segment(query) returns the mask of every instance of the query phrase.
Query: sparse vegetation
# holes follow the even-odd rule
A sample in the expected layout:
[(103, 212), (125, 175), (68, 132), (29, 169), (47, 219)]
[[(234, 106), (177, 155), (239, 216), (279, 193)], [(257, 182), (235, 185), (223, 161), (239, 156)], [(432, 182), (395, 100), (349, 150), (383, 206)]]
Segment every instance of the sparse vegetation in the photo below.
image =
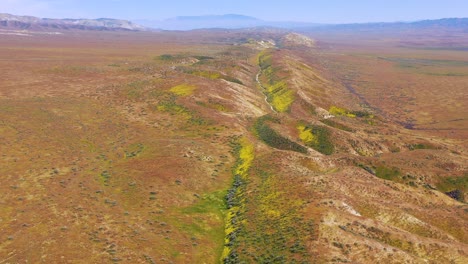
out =
[(129, 147), (126, 151), (125, 149), (125, 157), (128, 158), (132, 158), (137, 156), (142, 153), (144, 149), (144, 145), (142, 143), (138, 143), (130, 146)]
[(109, 171), (106, 170), (104, 171), (100, 174), (100, 179), (103, 185), (105, 186), (109, 186), (109, 181), (111, 177), (111, 175)]
[(206, 78), (214, 80), (221, 79), (231, 82), (239, 84), (244, 84), (239, 79), (229, 76), (222, 74), (218, 72), (211, 71), (195, 70), (191, 69), (183, 68), (183, 72), (197, 76)]
[(209, 99), (208, 102), (198, 101), (197, 102), (198, 105), (209, 108), (217, 110), (221, 112), (227, 112), (229, 111), (228, 107), (221, 103), (216, 101), (217, 100)]
[(333, 120), (334, 119), (325, 119), (321, 120), (321, 122), (329, 126), (345, 131), (350, 132), (354, 132), (354, 130), (348, 126), (345, 125)]
[(177, 56), (172, 55), (168, 54), (165, 54), (161, 55), (155, 58), (162, 61), (169, 61), (173, 60), (177, 58)]
[(149, 82), (145, 81), (133, 81), (135, 82), (128, 83), (125, 88), (126, 96), (132, 100), (137, 100), (141, 99), (143, 93), (146, 86), (147, 87), (149, 84)]
[[(187, 121), (191, 124), (198, 125), (203, 125), (209, 123), (201, 117), (194, 111), (182, 105), (176, 103), (176, 99), (174, 95), (167, 95), (169, 96), (162, 97), (160, 102), (156, 106), (155, 108), (157, 111), (169, 113), (171, 115), (179, 117), (183, 120)], [(186, 93), (187, 88), (183, 87), (181, 89), (177, 88), (177, 92)]]

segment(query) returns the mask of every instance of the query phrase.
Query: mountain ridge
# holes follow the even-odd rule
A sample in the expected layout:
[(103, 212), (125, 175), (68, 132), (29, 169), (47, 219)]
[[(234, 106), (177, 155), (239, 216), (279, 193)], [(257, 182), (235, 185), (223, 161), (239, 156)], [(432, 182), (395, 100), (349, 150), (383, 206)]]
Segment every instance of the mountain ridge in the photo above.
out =
[(0, 13), (0, 27), (11, 29), (29, 29), (40, 30), (49, 28), (67, 30), (73, 29), (82, 30), (117, 30), (140, 31), (145, 30), (144, 27), (127, 20), (109, 18), (87, 19), (78, 19), (66, 18), (62, 19), (42, 18), (31, 16), (21, 16), (4, 13)]
[(236, 14), (226, 14), (224, 15), (183, 16), (179, 16), (163, 20), (133, 20), (136, 22), (150, 28), (157, 28), (165, 30), (191, 30), (196, 29), (219, 28), (236, 29), (252, 27), (274, 27), (290, 29), (331, 29), (364, 28), (364, 29), (377, 27), (392, 28), (410, 27), (412, 28), (437, 26), (455, 28), (466, 28), (468, 25), (468, 18), (451, 18), (431, 19), (403, 22), (383, 22), (351, 23), (329, 24), (297, 21), (270, 21), (259, 19), (255, 17)]
[(326, 31), (345, 31), (350, 30), (355, 31), (392, 30), (396, 31), (401, 30), (410, 30), (440, 28), (458, 29), (468, 33), (468, 18), (450, 18), (432, 19), (404, 22), (380, 22), (358, 23), (328, 24), (322, 24), (309, 22), (291, 21), (270, 21), (259, 19), (255, 17), (237, 14), (212, 15), (194, 16), (179, 16), (163, 20), (137, 19), (132, 21), (128, 20), (109, 18), (101, 18), (91, 19), (81, 18), (77, 19), (71, 18), (56, 19), (52, 18), (41, 18), (33, 16), (21, 16), (4, 13), (0, 13), (0, 28), (13, 29), (43, 30), (47, 29), (70, 30), (124, 30), (131, 31), (166, 30), (179, 30), (210, 29), (218, 28), (225, 29), (238, 29), (268, 27), (315, 32)]
[(222, 15), (214, 15), (194, 16), (179, 16), (172, 18), (167, 19), (167, 20), (180, 19), (208, 19), (218, 19), (222, 18), (227, 19), (237, 19), (262, 21), (262, 20), (255, 17), (242, 15), (238, 14), (226, 14)]
[(238, 14), (226, 14), (222, 15), (213, 15), (191, 16), (179, 16), (161, 20), (144, 19), (138, 20), (132, 20), (135, 22), (143, 25), (149, 28), (154, 28), (166, 30), (185, 30), (202, 29), (215, 28), (236, 29), (260, 27), (274, 27), (291, 29), (293, 28), (309, 26), (317, 26), (322, 24), (307, 22), (285, 21), (269, 21), (260, 19), (255, 17)]

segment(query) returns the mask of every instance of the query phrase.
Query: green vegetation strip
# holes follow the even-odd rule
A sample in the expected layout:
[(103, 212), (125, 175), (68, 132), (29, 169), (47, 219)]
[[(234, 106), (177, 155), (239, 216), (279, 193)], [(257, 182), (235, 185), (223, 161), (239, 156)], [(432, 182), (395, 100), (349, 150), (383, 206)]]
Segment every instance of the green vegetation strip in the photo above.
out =
[(223, 74), (214, 71), (196, 70), (184, 68), (181, 70), (185, 73), (190, 74), (196, 76), (207, 78), (213, 80), (222, 79), (231, 82), (239, 84), (244, 84), (239, 79)]
[(234, 179), (232, 186), (228, 191), (226, 196), (227, 212), (225, 228), (225, 243), (221, 261), (226, 264), (243, 263), (309, 263), (311, 256), (307, 248), (307, 242), (316, 239), (313, 220), (305, 218), (303, 210), (305, 202), (295, 187), (285, 184), (287, 180), (268, 171), (262, 169), (257, 166), (253, 167), (254, 155), (254, 147), (245, 137), (234, 144), (237, 161), (233, 169)]
[(254, 125), (255, 132), (258, 137), (264, 142), (268, 145), (272, 147), (277, 149), (294, 151), (306, 154), (308, 150), (303, 146), (282, 136), (270, 127), (267, 122), (279, 123), (279, 120), (267, 115), (258, 118)]
[(315, 239), (314, 228), (314, 223), (312, 219), (304, 217), (303, 207), (305, 202), (294, 186), (290, 181), (283, 176), (277, 175), (269, 171), (259, 170), (255, 179), (257, 183), (252, 189), (247, 196), (248, 202), (246, 206), (248, 212), (246, 222), (245, 234), (240, 233), (240, 250), (237, 260), (229, 263), (310, 263), (311, 256), (307, 248), (307, 243)]
[(228, 191), (226, 197), (226, 202), (228, 210), (225, 225), (225, 244), (222, 255), (221, 260), (222, 263), (237, 263), (238, 257), (237, 249), (239, 245), (237, 237), (244, 229), (245, 211), (246, 213), (245, 204), (245, 199), (248, 176), (248, 172), (254, 159), (254, 147), (246, 138), (242, 138), (234, 145), (234, 149), (237, 155), (237, 161), (233, 169), (234, 179), (232, 186)]
[(273, 67), (272, 55), (270, 50), (265, 50), (260, 53), (258, 57), (258, 61), (263, 79), (266, 79), (266, 82), (262, 84), (268, 99), (269, 103), (273, 106), (276, 111), (281, 112), (285, 112), (289, 111), (290, 107), (295, 99), (295, 95), (293, 90), (289, 89), (287, 84), (284, 80), (279, 78), (277, 73), (280, 69)]
[(353, 111), (343, 108), (335, 106), (331, 106), (329, 110), (330, 114), (337, 116), (344, 116), (352, 118), (357, 118), (355, 117), (372, 119), (374, 118), (374, 115), (365, 111)]

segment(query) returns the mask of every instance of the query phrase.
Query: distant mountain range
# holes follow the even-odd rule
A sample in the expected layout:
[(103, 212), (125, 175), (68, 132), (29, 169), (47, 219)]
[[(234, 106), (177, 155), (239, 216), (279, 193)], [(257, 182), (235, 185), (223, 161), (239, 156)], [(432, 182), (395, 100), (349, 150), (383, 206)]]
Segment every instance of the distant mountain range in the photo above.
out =
[(224, 15), (189, 16), (181, 16), (164, 20), (134, 20), (134, 22), (145, 26), (151, 28), (169, 30), (186, 30), (199, 29), (214, 28), (237, 29), (243, 28), (264, 27), (294, 28), (301, 27), (316, 26), (321, 25), (316, 23), (294, 22), (283, 21), (279, 22), (263, 20), (253, 17), (235, 14), (228, 14)]
[(302, 29), (313, 31), (337, 31), (341, 32), (348, 31), (356, 33), (359, 32), (399, 31), (401, 32), (406, 31), (412, 31), (420, 29), (431, 30), (444, 29), (448, 30), (448, 29), (460, 31), (468, 33), (468, 18), (445, 18), (441, 19), (431, 20), (426, 20), (410, 22), (391, 22), (369, 23), (340, 24), (332, 25), (321, 25), (313, 27), (307, 27)]
[(50, 30), (50, 29), (61, 30), (127, 30), (132, 31), (159, 30), (184, 30), (220, 28), (225, 29), (234, 29), (266, 27), (289, 29), (297, 30), (307, 32), (361, 32), (398, 31), (425, 29), (455, 29), (459, 32), (464, 32), (468, 33), (468, 18), (449, 18), (411, 22), (370, 23), (348, 24), (322, 24), (303, 22), (273, 21), (267, 21), (248, 16), (234, 14), (218, 15), (196, 16), (182, 16), (159, 21), (157, 20), (136, 20), (132, 21), (106, 18), (92, 19), (57, 19), (41, 18), (29, 16), (19, 16), (0, 13), (0, 28), (7, 29)]
[(41, 18), (30, 16), (18, 16), (4, 13), (0, 13), (0, 28), (12, 29), (35, 30), (51, 30), (49, 29), (59, 30), (117, 30), (138, 31), (145, 30), (145, 28), (130, 21), (124, 20), (106, 18), (92, 19), (57, 19)]
[(427, 20), (412, 22), (359, 23), (351, 24), (322, 24), (305, 22), (277, 21), (267, 21), (248, 16), (231, 14), (225, 15), (189, 16), (181, 16), (160, 21), (154, 20), (135, 20), (134, 22), (150, 28), (154, 28), (168, 30), (187, 30), (207, 28), (217, 28), (234, 29), (260, 27), (273, 27), (289, 29), (295, 29), (306, 30), (310, 29), (319, 30), (370, 30), (393, 29), (412, 29), (419, 28), (440, 27), (449, 28), (468, 29), (468, 18), (448, 18), (433, 20)]

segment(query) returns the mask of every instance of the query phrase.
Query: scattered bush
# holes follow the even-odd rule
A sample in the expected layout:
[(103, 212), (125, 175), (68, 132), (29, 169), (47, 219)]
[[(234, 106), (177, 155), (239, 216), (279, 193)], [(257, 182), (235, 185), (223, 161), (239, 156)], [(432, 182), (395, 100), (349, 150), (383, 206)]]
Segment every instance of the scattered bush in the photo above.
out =
[(205, 125), (209, 123), (204, 119), (202, 117), (198, 116), (196, 112), (192, 111), (184, 106), (180, 105), (175, 102), (175, 97), (174, 95), (166, 97), (163, 101), (162, 99), (156, 106), (155, 109), (158, 111), (169, 113), (171, 115), (176, 115), (187, 121), (192, 124), (197, 125)]
[(359, 164), (357, 165), (373, 175), (376, 175), (376, 171), (375, 167), (366, 165), (364, 164)]
[(198, 101), (195, 103), (198, 105), (208, 108), (217, 110), (221, 112), (225, 112), (229, 111), (228, 107), (217, 101), (212, 99), (209, 99), (208, 102)]
[(101, 180), (104, 186), (108, 186), (109, 185), (109, 181), (111, 177), (111, 175), (109, 171), (105, 170), (106, 171), (103, 171), (100, 175)]
[(126, 159), (127, 158), (131, 158), (135, 157), (141, 153), (144, 149), (144, 145), (140, 143), (132, 145), (131, 145), (128, 150), (124, 150)]

